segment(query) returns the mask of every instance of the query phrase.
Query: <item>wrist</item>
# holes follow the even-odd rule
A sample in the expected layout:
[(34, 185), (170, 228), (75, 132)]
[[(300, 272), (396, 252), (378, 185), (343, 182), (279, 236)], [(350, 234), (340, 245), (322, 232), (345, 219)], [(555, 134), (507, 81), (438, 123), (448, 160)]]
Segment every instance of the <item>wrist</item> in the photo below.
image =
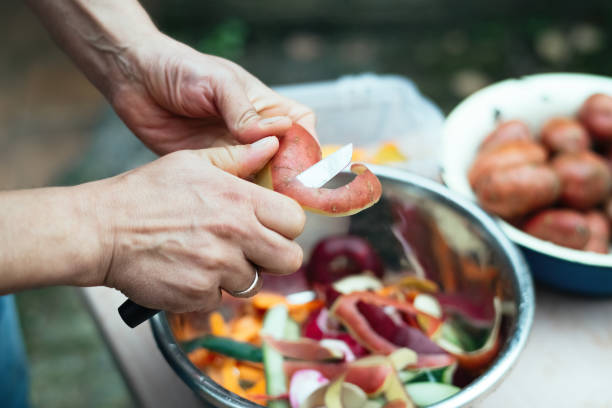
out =
[(80, 219), (80, 237), (83, 241), (82, 261), (83, 266), (79, 269), (86, 272), (74, 276), (71, 284), (78, 286), (100, 286), (105, 284), (112, 263), (114, 243), (114, 230), (111, 217), (112, 209), (108, 204), (108, 198), (113, 196), (108, 190), (112, 179), (105, 179), (76, 186), (71, 188), (72, 200), (76, 217)]
[(40, 17), (54, 38), (71, 57), (95, 86), (108, 98), (116, 84), (125, 84), (133, 81), (138, 72), (133, 56), (136, 50), (152, 38), (161, 35), (145, 11), (136, 0), (129, 0), (110, 2), (96, 2), (84, 0), (49, 1), (29, 0), (29, 4)]
[(103, 95), (112, 103), (113, 99), (125, 89), (131, 89), (135, 87), (142, 86), (145, 80), (144, 75), (145, 62), (144, 51), (151, 42), (158, 42), (163, 35), (152, 25), (151, 27), (141, 28), (135, 32), (120, 36), (113, 34), (90, 41), (89, 46), (103, 61), (99, 64), (101, 73), (95, 78), (91, 78)]
[[(133, 92), (135, 87), (146, 89), (150, 83), (149, 73), (153, 71), (156, 64), (160, 64), (162, 58), (161, 51), (165, 55), (172, 55), (179, 59), (183, 47), (187, 47), (156, 29), (153, 31), (148, 31), (137, 36), (130, 38), (128, 42), (122, 43), (117, 52), (113, 57), (115, 64), (122, 69), (116, 70), (115, 74), (107, 81), (108, 91), (104, 94), (110, 102), (114, 105), (114, 99), (119, 96), (120, 97), (123, 91)], [(172, 49), (177, 51), (173, 52), (168, 51)]]

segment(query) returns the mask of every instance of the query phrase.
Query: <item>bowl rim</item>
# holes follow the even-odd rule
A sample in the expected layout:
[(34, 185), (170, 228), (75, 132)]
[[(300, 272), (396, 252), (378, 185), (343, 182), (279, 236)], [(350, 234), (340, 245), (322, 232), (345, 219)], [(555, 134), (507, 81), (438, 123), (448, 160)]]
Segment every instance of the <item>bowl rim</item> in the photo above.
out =
[[(430, 408), (454, 408), (471, 404), (489, 394), (515, 364), (527, 341), (533, 323), (535, 308), (535, 293), (532, 278), (527, 265), (520, 251), (505, 235), (496, 221), (471, 201), (452, 191), (441, 184), (403, 170), (380, 166), (367, 166), (379, 177), (395, 182), (403, 182), (420, 189), (429, 195), (438, 197), (443, 202), (477, 223), (492, 239), (492, 243), (505, 258), (511, 267), (514, 277), (512, 283), (517, 310), (514, 333), (502, 348), (490, 368), (482, 375), (452, 397), (430, 406)], [(178, 345), (170, 328), (165, 312), (158, 314), (151, 319), (151, 327), (158, 347), (172, 368), (194, 392), (213, 405), (235, 408), (254, 408), (262, 406), (244, 399), (220, 386), (194, 366)]]
[[(546, 73), (529, 75), (506, 79), (487, 86), (473, 93), (462, 101), (447, 115), (443, 128), (442, 144), (445, 152), (441, 164), (441, 176), (446, 186), (452, 190), (465, 194), (462, 188), (457, 188), (456, 178), (451, 173), (449, 169), (448, 150), (452, 144), (452, 130), (454, 122), (472, 105), (481, 99), (509, 86), (522, 86), (529, 85), (530, 80), (543, 84), (550, 83), (558, 86), (558, 81), (574, 81), (605, 82), (612, 86), (612, 77), (603, 76), (584, 73), (573, 73), (559, 72), (557, 73)], [(519, 245), (560, 260), (567, 262), (605, 268), (612, 268), (612, 254), (602, 254), (578, 250), (565, 247), (535, 237), (524, 232), (510, 224), (494, 214), (490, 214), (500, 225), (501, 229), (505, 232), (512, 241)], [(472, 201), (476, 201), (471, 187), (468, 196)]]

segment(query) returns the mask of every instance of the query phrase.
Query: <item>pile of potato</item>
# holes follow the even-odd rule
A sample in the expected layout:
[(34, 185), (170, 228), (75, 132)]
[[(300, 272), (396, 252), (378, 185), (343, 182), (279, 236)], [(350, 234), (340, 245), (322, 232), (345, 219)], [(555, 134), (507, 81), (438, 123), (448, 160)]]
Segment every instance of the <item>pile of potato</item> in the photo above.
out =
[(610, 246), (610, 223), (612, 219), (612, 97), (604, 94), (594, 94), (589, 97), (580, 108), (577, 118), (553, 117), (545, 123), (538, 136), (534, 136), (523, 122), (514, 120), (501, 123), (482, 143), (468, 174), (469, 181), (482, 207), (496, 214), (530, 234), (566, 247), (608, 254)]

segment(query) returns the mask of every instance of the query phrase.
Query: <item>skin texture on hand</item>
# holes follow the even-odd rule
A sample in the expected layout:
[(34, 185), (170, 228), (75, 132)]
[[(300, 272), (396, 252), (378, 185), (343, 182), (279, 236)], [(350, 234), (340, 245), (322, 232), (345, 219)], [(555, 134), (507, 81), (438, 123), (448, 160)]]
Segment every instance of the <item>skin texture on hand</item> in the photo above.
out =
[(225, 59), (201, 53), (160, 33), (151, 21), (146, 12), (135, 0), (28, 0), (55, 39), (110, 102), (120, 117), (142, 142), (159, 155), (183, 149), (198, 149), (215, 146), (249, 143), (269, 135), (279, 135), (288, 129), (295, 121), (315, 136), (315, 116), (309, 108), (276, 93), (238, 65)]
[(303, 210), (295, 201), (242, 179), (259, 170), (276, 151), (279, 142), (272, 136), (251, 145), (172, 153), (143, 167), (108, 180), (98, 194), (94, 193), (99, 206), (98, 218), (105, 237), (113, 237), (106, 244), (104, 285), (119, 289), (137, 303), (149, 307), (180, 312), (213, 309), (220, 300), (220, 288), (236, 291), (247, 289), (254, 279), (254, 263), (265, 273), (284, 274), (296, 271), (302, 263), (302, 250), (292, 239), (301, 233), (305, 220)]
[(314, 133), (315, 117), (310, 109), (273, 91), (238, 65), (225, 59), (200, 53), (161, 34), (136, 51), (135, 58), (139, 80), (118, 87), (111, 92), (111, 102), (116, 111), (132, 131), (150, 148), (159, 154), (163, 154), (182, 149), (192, 149), (229, 144), (250, 143), (264, 136), (283, 134), (295, 121)]
[[(179, 312), (213, 308), (219, 298), (219, 287), (240, 292), (251, 285), (255, 263), (268, 273), (291, 273), (300, 266), (302, 251), (292, 240), (301, 232), (305, 219), (303, 211), (296, 202), (282, 195), (255, 185), (243, 179), (262, 168), (279, 147), (277, 139), (264, 137), (282, 134), (296, 121), (314, 135), (315, 117), (309, 108), (277, 94), (239, 66), (225, 59), (203, 54), (160, 33), (136, 0), (27, 0), (54, 38), (109, 101), (122, 120), (150, 149), (166, 157), (117, 177), (56, 192), (53, 208), (63, 217), (73, 216), (74, 208), (58, 206), (60, 202), (71, 202), (72, 195), (84, 203), (82, 213), (74, 221), (94, 229), (94, 234), (80, 233), (81, 242), (70, 239), (75, 228), (71, 222), (67, 234), (48, 256), (61, 265), (52, 274), (41, 273), (43, 262), (35, 256), (33, 264), (23, 263), (25, 254), (16, 248), (11, 266), (16, 268), (11, 275), (0, 274), (0, 288), (17, 289), (46, 284), (105, 285), (118, 288), (142, 306)], [(87, 256), (79, 260), (77, 270), (68, 263), (81, 243), (89, 242)], [(61, 231), (59, 219), (45, 225), (37, 224), (42, 230)], [(18, 193), (11, 208), (24, 208), (24, 197)], [(44, 211), (36, 207), (32, 219), (45, 221)], [(23, 246), (30, 249), (46, 243), (36, 239), (36, 244)], [(258, 145), (231, 146), (259, 141), (268, 140)], [(35, 201), (40, 193), (34, 190), (29, 193)], [(225, 147), (208, 150), (197, 150), (215, 146)]]
[(177, 312), (209, 310), (217, 306), (221, 287), (236, 292), (248, 288), (254, 280), (254, 264), (258, 265), (262, 273), (287, 274), (299, 269), (302, 261), (302, 250), (292, 239), (301, 233), (306, 219), (302, 208), (291, 199), (242, 179), (261, 169), (278, 148), (278, 139), (269, 136), (253, 144), (172, 153), (144, 166), (114, 177), (73, 187), (28, 190), (0, 193), (0, 294), (41, 286), (59, 284), (85, 286), (104, 285), (118, 289), (143, 306)]

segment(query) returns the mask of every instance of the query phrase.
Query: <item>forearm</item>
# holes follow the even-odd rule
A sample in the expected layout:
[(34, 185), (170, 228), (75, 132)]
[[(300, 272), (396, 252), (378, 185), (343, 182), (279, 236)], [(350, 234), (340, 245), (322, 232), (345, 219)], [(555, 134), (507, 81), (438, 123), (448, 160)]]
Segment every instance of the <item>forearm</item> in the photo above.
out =
[(138, 78), (138, 69), (134, 66), (136, 59), (134, 55), (139, 45), (147, 41), (151, 36), (159, 33), (147, 14), (136, 0), (27, 0), (31, 7), (38, 15), (53, 37), (72, 58), (90, 80), (109, 100), (114, 89), (123, 84), (127, 84)]
[(60, 188), (53, 188), (0, 192), (0, 294), (9, 293), (35, 287), (64, 284), (87, 286), (99, 284), (104, 280), (104, 266), (102, 247), (101, 230), (96, 213), (95, 202), (90, 196), (91, 183), (83, 186)]

